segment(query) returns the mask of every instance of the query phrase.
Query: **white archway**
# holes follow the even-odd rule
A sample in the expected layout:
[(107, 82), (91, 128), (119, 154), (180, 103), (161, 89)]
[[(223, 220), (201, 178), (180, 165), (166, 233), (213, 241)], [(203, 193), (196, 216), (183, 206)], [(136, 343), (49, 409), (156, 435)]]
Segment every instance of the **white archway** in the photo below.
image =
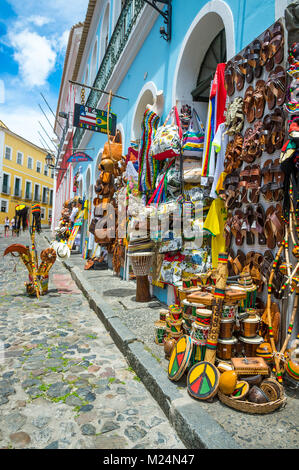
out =
[(192, 101), (191, 91), (195, 88), (198, 75), (201, 63), (210, 44), (220, 31), (225, 27), (227, 59), (229, 59), (235, 55), (235, 44), (234, 21), (233, 15), (231, 10), (227, 3), (221, 0), (211, 0), (201, 9), (194, 19), (186, 34), (178, 57), (173, 83), (172, 100), (174, 106), (177, 100), (184, 101)]
[(144, 114), (147, 105), (153, 105), (158, 90), (154, 82), (150, 81), (144, 85), (139, 94), (136, 100), (136, 104), (134, 112), (132, 121), (131, 134), (131, 140), (136, 141), (140, 139), (141, 135), (141, 127), (142, 121)]

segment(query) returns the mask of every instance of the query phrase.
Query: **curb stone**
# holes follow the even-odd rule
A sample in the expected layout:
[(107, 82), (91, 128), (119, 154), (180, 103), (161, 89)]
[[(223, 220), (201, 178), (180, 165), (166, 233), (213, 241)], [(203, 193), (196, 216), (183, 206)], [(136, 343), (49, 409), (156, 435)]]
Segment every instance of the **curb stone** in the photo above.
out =
[[(157, 364), (157, 360), (147, 351), (137, 337), (126, 327), (108, 303), (92, 288), (87, 280), (83, 278), (80, 269), (68, 262), (63, 261), (63, 265), (69, 270), (73, 279), (88, 301), (90, 306), (95, 312), (106, 328), (117, 346), (124, 355), (133, 369), (161, 408), (182, 441), (190, 449), (237, 449), (241, 448), (230, 434), (225, 431), (223, 427), (199, 406), (194, 406), (194, 400), (183, 397), (176, 385), (168, 380), (166, 372)], [(50, 243), (49, 238), (45, 235), (46, 240)]]

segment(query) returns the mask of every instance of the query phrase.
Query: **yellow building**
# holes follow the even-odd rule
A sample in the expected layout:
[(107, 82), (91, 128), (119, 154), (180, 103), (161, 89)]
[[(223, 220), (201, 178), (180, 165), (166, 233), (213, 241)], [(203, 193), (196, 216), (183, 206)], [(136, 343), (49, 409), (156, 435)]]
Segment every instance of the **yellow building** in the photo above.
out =
[(0, 224), (2, 227), (7, 216), (11, 220), (15, 215), (15, 207), (21, 203), (26, 204), (29, 208), (34, 203), (40, 203), (41, 207), (41, 221), (42, 225), (49, 225), (49, 219), (52, 218), (52, 209), (54, 178), (54, 171), (47, 167), (45, 161), (46, 151), (8, 129), (2, 121), (0, 121)]

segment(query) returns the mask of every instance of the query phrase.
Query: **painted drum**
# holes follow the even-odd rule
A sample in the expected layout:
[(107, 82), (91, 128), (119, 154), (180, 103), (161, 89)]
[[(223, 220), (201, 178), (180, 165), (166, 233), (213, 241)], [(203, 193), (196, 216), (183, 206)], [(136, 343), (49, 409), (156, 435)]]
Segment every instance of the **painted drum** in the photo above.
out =
[(250, 387), (248, 382), (241, 380), (243, 381), (238, 381), (234, 390), (230, 396), (232, 399), (237, 400), (241, 400), (245, 399), (249, 391)]
[(192, 325), (191, 335), (191, 338), (197, 341), (202, 345), (206, 345), (209, 331), (209, 325), (203, 325), (201, 324), (196, 321), (194, 321)]
[(228, 318), (224, 319), (222, 318), (220, 322), (220, 326), (219, 337), (222, 339), (227, 339), (232, 337), (232, 334), (234, 329), (234, 325), (235, 323), (233, 318)]
[(183, 335), (177, 343), (172, 351), (168, 367), (168, 378), (173, 381), (178, 381), (182, 376), (188, 366), (192, 350), (192, 343), (190, 337)]
[(202, 324), (209, 325), (210, 323), (211, 318), (212, 314), (212, 310), (204, 308), (197, 308), (196, 311), (196, 320), (197, 322)]
[(241, 336), (239, 336), (240, 347), (240, 351), (243, 356), (250, 357), (256, 357), (256, 350), (259, 345), (264, 342), (264, 339), (260, 336), (256, 335), (258, 336), (256, 336), (252, 338), (248, 338)]
[(162, 321), (166, 321), (166, 318), (168, 314), (168, 310), (166, 309), (161, 309), (159, 312), (161, 322)]
[(236, 304), (228, 305), (230, 304), (224, 304), (223, 306), (222, 315), (222, 319), (231, 318), (229, 319), (234, 319), (236, 314), (238, 313), (238, 305)]
[(196, 364), (191, 368), (188, 374), (187, 379), (187, 389), (189, 394), (193, 397), (199, 400), (205, 400), (213, 397), (217, 393), (219, 385), (219, 380), (220, 374), (215, 365), (206, 361), (204, 361)]
[(183, 306), (183, 313), (194, 316), (195, 318), (197, 309), (204, 308), (205, 310), (206, 306), (205, 305), (196, 303), (192, 303), (190, 302), (186, 299), (185, 298), (182, 302)]
[(172, 333), (177, 333), (181, 332), (182, 328), (182, 324), (183, 320), (172, 321), (171, 319), (168, 319), (168, 325)]
[(189, 328), (193, 327), (192, 326), (193, 320), (194, 322), (194, 317), (184, 313), (183, 316), (183, 321), (184, 321), (186, 326)]
[(232, 337), (228, 339), (224, 339), (218, 338), (217, 349), (217, 353), (216, 351), (217, 358), (221, 359), (222, 360), (230, 360), (231, 358), (235, 356), (237, 342), (237, 338), (233, 337)]
[(165, 336), (166, 336), (166, 323), (159, 320), (155, 322), (155, 340), (156, 344), (163, 345)]
[(240, 328), (242, 336), (246, 338), (253, 338), (257, 335), (259, 327), (260, 321), (260, 317), (256, 315), (254, 316), (250, 316), (247, 318), (241, 321), (241, 323)]
[(206, 348), (206, 346), (197, 341), (192, 338), (191, 337), (192, 345), (192, 351), (190, 360), (189, 364), (189, 368), (190, 368), (197, 363), (203, 361), (204, 359)]

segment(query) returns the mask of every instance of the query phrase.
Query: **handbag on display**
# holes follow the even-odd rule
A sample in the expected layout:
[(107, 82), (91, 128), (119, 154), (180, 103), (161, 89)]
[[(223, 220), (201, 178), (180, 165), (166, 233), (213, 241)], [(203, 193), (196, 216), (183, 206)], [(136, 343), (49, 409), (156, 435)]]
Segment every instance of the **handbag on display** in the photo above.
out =
[(191, 120), (190, 121), (188, 130), (184, 133), (183, 137), (182, 148), (182, 152), (183, 156), (197, 158), (201, 158), (203, 154), (204, 141), (205, 133), (204, 127), (195, 109), (193, 108)]
[[(175, 157), (180, 154), (181, 148), (182, 131), (179, 117), (178, 112), (176, 107), (177, 106), (173, 107), (162, 126), (158, 127), (154, 138), (151, 145), (151, 154), (154, 159), (159, 160), (164, 160)], [(167, 124), (169, 118), (174, 115), (174, 122), (168, 125)]]

